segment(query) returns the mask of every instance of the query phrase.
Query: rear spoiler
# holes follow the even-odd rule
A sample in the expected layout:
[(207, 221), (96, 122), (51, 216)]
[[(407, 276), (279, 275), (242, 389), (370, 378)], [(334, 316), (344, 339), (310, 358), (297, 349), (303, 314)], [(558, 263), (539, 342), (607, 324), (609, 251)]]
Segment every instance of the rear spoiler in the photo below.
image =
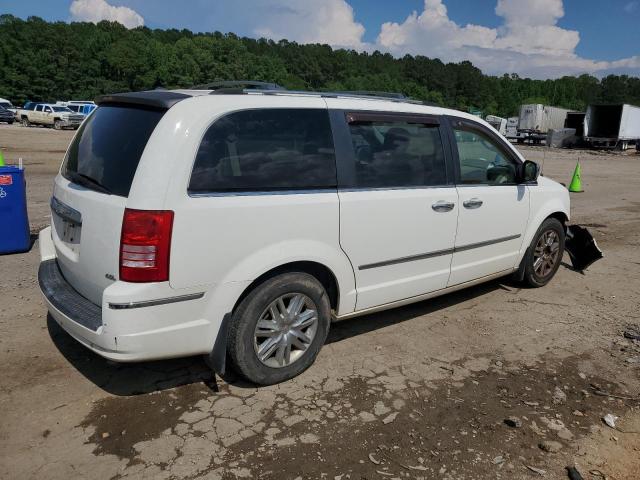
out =
[(183, 100), (192, 96), (182, 93), (164, 90), (152, 90), (148, 91), (122, 93), (105, 95), (97, 97), (95, 102), (98, 106), (107, 105), (115, 105), (147, 108), (161, 110), (166, 110)]

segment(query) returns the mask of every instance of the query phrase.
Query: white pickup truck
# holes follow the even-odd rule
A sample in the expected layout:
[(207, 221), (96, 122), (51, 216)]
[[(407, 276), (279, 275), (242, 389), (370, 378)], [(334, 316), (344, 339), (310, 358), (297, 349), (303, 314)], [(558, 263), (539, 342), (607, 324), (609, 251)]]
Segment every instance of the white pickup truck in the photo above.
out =
[(86, 116), (74, 112), (66, 107), (62, 106), (43, 103), (30, 104), (28, 108), (19, 109), (16, 114), (23, 126), (27, 127), (33, 125), (39, 125), (50, 126), (58, 130), (65, 128), (70, 128), (77, 129)]

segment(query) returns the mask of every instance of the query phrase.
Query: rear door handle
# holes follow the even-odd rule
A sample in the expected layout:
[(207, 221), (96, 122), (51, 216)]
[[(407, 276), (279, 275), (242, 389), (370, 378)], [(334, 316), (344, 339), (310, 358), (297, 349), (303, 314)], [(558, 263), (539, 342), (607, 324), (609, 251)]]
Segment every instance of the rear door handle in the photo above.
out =
[(440, 200), (432, 205), (432, 209), (437, 212), (446, 212), (451, 211), (455, 207), (455, 203)]
[(473, 198), (463, 202), (463, 206), (468, 209), (476, 209), (482, 206), (483, 205), (483, 201), (477, 198)]

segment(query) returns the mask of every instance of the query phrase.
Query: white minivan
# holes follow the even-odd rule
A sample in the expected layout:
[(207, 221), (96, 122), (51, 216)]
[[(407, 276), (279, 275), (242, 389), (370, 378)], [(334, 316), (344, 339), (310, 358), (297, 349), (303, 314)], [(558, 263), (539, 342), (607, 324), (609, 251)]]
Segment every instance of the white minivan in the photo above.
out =
[(103, 96), (72, 140), (53, 188), (51, 225), (40, 233), (39, 283), (51, 315), (74, 339), (105, 358), (127, 362), (206, 354), (215, 370), (223, 373), (227, 361), (244, 377), (258, 384), (273, 384), (296, 376), (312, 364), (327, 336), (331, 320), (340, 320), (426, 299), (512, 273), (533, 287), (545, 285), (557, 272), (563, 253), (569, 209), (568, 189), (546, 178), (486, 122), (472, 115), (400, 99), (351, 94), (224, 88), (216, 90), (160, 90)]

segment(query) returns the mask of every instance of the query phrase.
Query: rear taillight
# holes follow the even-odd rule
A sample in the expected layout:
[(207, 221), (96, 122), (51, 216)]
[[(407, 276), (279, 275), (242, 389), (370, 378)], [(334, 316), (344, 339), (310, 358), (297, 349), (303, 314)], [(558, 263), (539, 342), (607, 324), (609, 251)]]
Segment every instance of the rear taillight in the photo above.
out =
[(158, 211), (125, 209), (123, 220), (120, 247), (120, 280), (130, 282), (159, 282), (168, 281), (169, 275), (170, 247), (174, 212), (170, 211)]

